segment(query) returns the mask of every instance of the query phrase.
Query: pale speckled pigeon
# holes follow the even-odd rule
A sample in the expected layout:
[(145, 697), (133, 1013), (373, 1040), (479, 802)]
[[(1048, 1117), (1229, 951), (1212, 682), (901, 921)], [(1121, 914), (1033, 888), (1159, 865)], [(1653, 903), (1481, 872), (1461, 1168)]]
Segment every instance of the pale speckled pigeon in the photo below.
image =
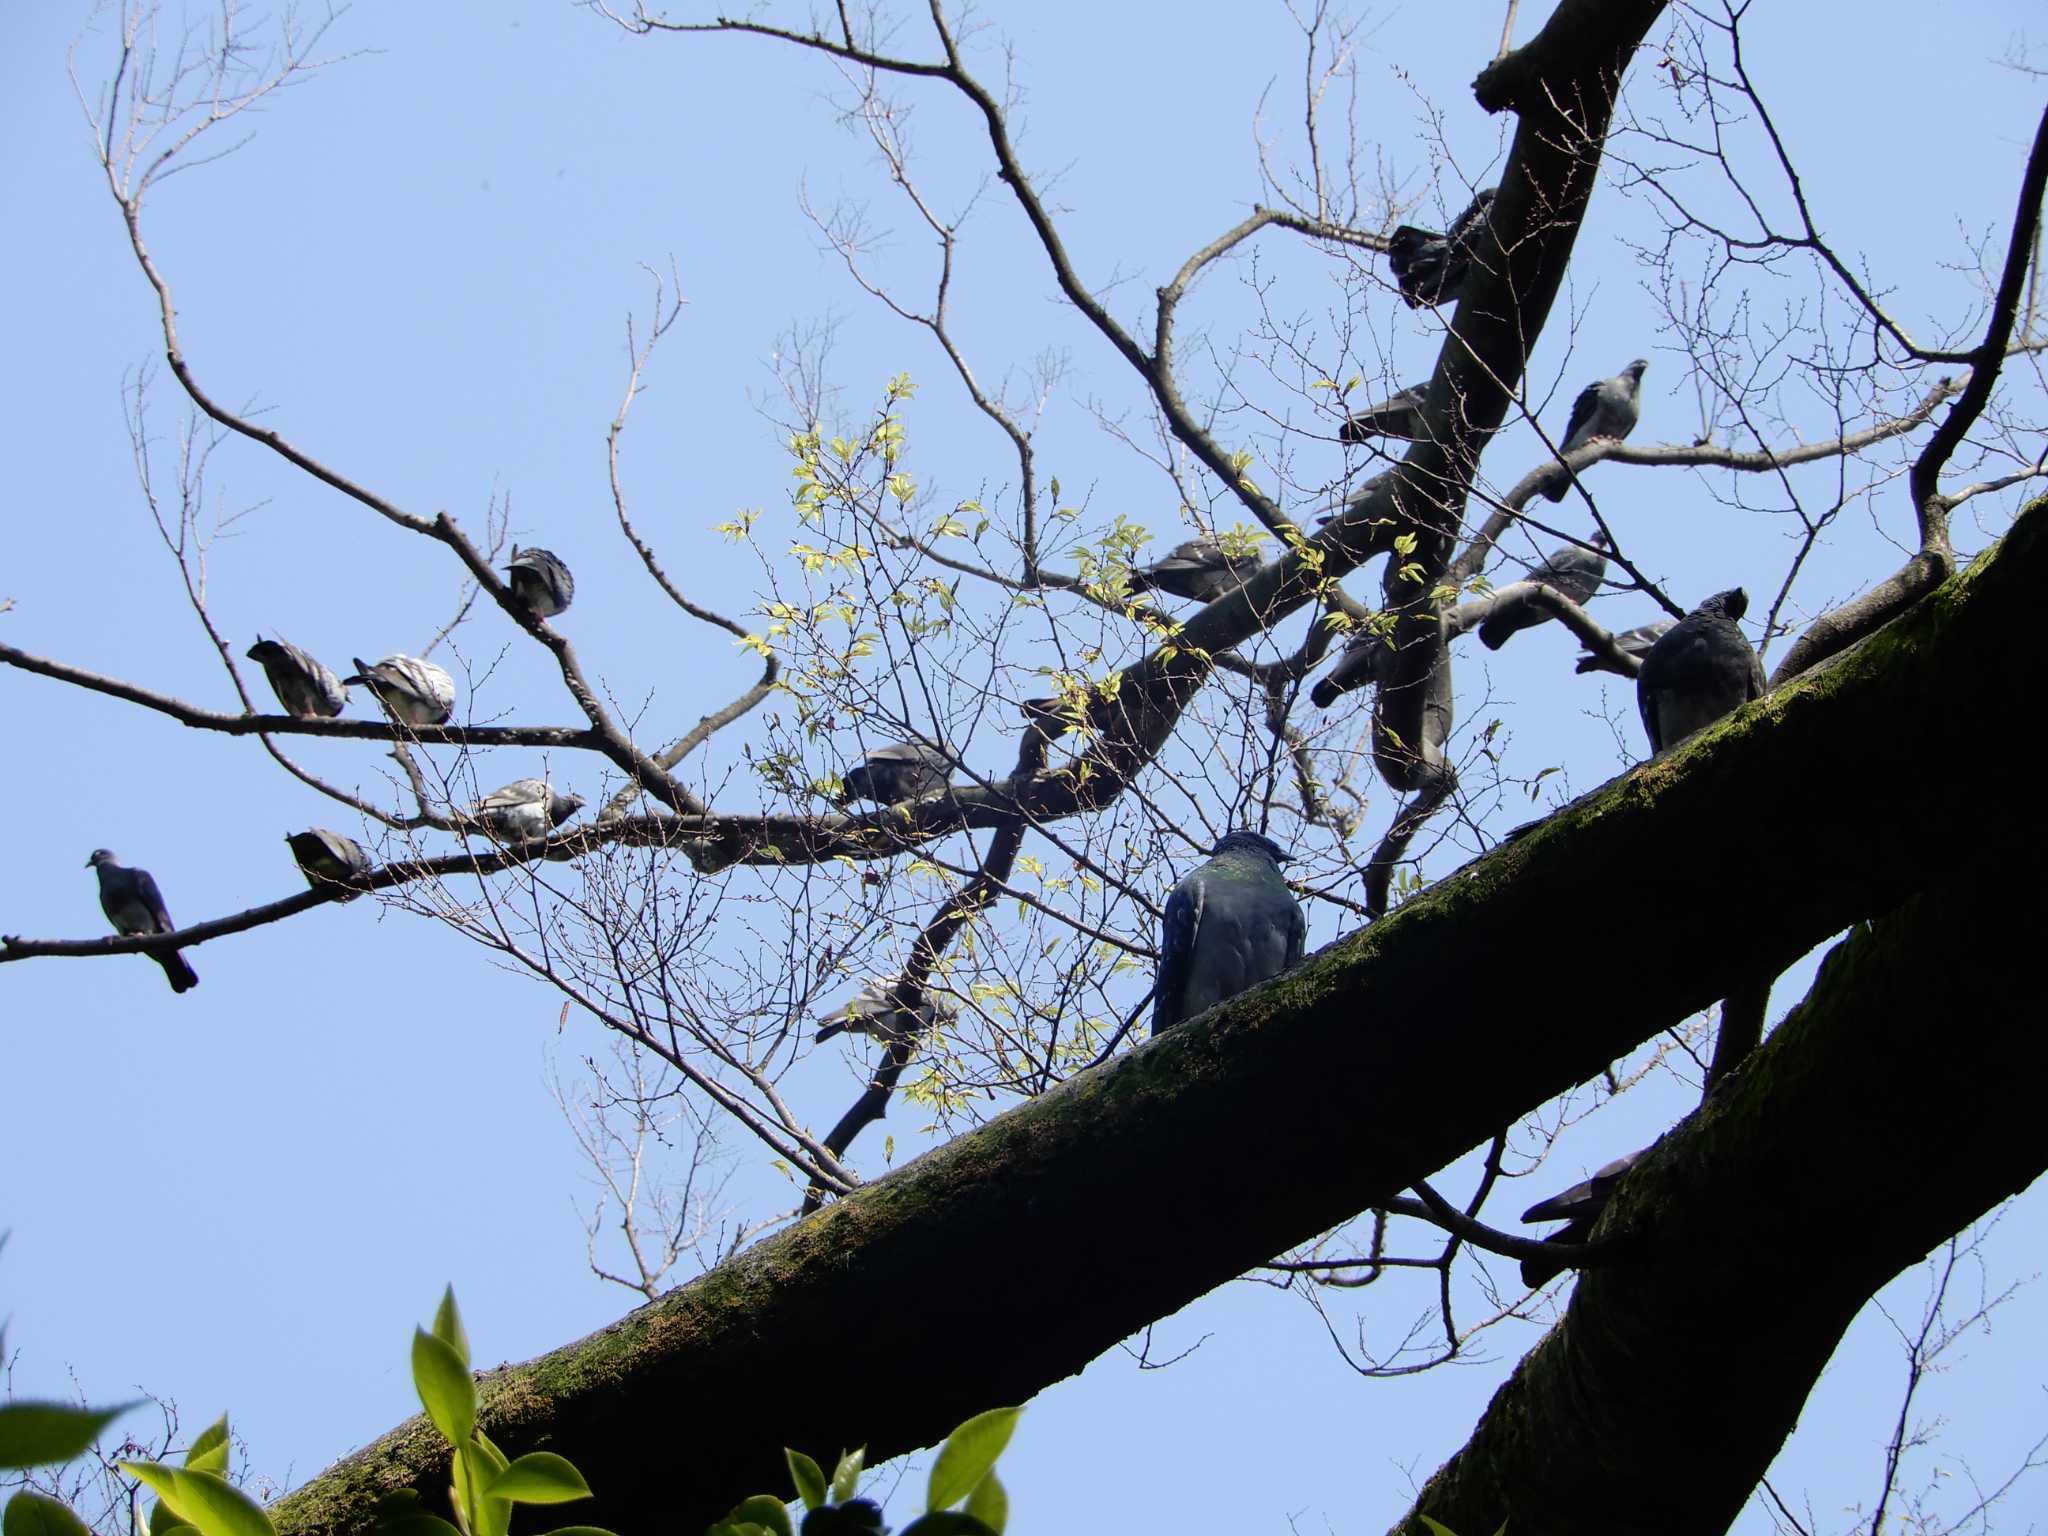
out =
[[(1604, 532), (1596, 530), (1589, 540), (1590, 548), (1570, 544), (1552, 552), (1523, 578), (1551, 588), (1582, 606), (1598, 589), (1606, 571), (1605, 552), (1609, 546)], [(1505, 613), (1486, 619), (1479, 627), (1480, 642), (1490, 650), (1498, 650), (1515, 634), (1553, 620), (1554, 615), (1532, 603), (1522, 603)]]
[(355, 657), (356, 674), (343, 680), (345, 684), (366, 686), (398, 721), (411, 725), (438, 725), (446, 722), (453, 713), (455, 691), (452, 676), (434, 663), (395, 653), (372, 666)]
[[(86, 867), (97, 869), (102, 910), (118, 932), (124, 935), (169, 934), (176, 929), (166, 910), (157, 883), (146, 870), (121, 866), (113, 852), (100, 848), (91, 854)], [(196, 986), (199, 979), (181, 951), (150, 952), (149, 957), (163, 969), (174, 993), (182, 993)]]
[(1131, 572), (1130, 584), (1133, 591), (1151, 590), (1208, 604), (1239, 588), (1258, 571), (1262, 563), (1257, 553), (1229, 554), (1213, 534), (1205, 534), (1176, 546), (1167, 557)]
[(1298, 964), (1305, 950), (1306, 920), (1277, 866), (1291, 856), (1262, 834), (1240, 829), (1225, 834), (1215, 845), (1210, 859), (1176, 883), (1164, 907), (1152, 1025), (1154, 1035)]
[(1765, 682), (1761, 661), (1736, 622), (1747, 611), (1747, 593), (1738, 587), (1711, 595), (1650, 647), (1637, 678), (1639, 709), (1653, 752), (1661, 752), (1764, 694)]
[[(1636, 426), (1640, 412), (1640, 380), (1648, 365), (1645, 359), (1636, 359), (1617, 376), (1588, 385), (1575, 399), (1559, 453), (1565, 455), (1597, 438), (1624, 440)], [(1552, 502), (1562, 502), (1572, 484), (1571, 477), (1560, 470), (1559, 476), (1544, 487), (1543, 494)]]
[(1376, 632), (1368, 630), (1356, 634), (1347, 645), (1336, 663), (1318, 681), (1311, 692), (1311, 700), (1316, 707), (1327, 710), (1343, 695), (1356, 689), (1381, 682), (1386, 664), (1393, 658), (1393, 651), (1383, 636)]
[(887, 745), (867, 752), (862, 763), (849, 770), (843, 777), (843, 790), (837, 802), (842, 808), (862, 799), (889, 806), (945, 787), (952, 764), (946, 754), (924, 743), (906, 742)]
[(1411, 308), (1439, 305), (1457, 300), (1469, 275), (1473, 255), (1498, 190), (1491, 188), (1480, 191), (1445, 233), (1441, 234), (1407, 225), (1398, 226), (1388, 239), (1389, 264), (1403, 300)]
[(259, 637), (245, 654), (262, 668), (277, 699), (288, 714), (302, 718), (339, 716), (347, 704), (347, 690), (335, 674), (314, 656), (281, 638), (266, 640)]
[[(1527, 1209), (1520, 1218), (1525, 1222), (1567, 1220), (1569, 1225), (1545, 1238), (1546, 1242), (1575, 1245), (1586, 1242), (1594, 1225), (1611, 1198), (1613, 1191), (1648, 1149), (1641, 1149), (1604, 1164), (1591, 1177)], [(1529, 1257), (1521, 1261), (1522, 1282), (1532, 1290), (1548, 1282), (1567, 1266)]]
[(522, 842), (541, 838), (576, 814), (587, 803), (580, 795), (558, 791), (548, 781), (538, 778), (524, 778), (500, 787), (473, 804), (469, 811), (492, 833), (505, 842)]
[(537, 619), (547, 619), (566, 611), (573, 599), (575, 588), (573, 578), (566, 564), (548, 550), (530, 547), (523, 550), (515, 544), (508, 565), (509, 584), (514, 598)]
[(1382, 437), (1413, 440), (1422, 433), (1422, 408), (1427, 388), (1426, 383), (1405, 388), (1383, 401), (1348, 416), (1339, 429), (1339, 441), (1359, 445), (1375, 437)]
[(372, 870), (372, 861), (367, 851), (355, 840), (326, 828), (315, 828), (287, 835), (286, 840), (310, 887), (316, 890), (334, 889), (336, 901), (351, 901), (361, 894), (359, 884)]
[(952, 1024), (957, 1016), (954, 1010), (933, 1000), (930, 992), (916, 1009), (904, 1009), (895, 993), (903, 978), (899, 974), (869, 980), (853, 998), (819, 1019), (815, 1041), (822, 1042), (844, 1032), (864, 1032), (885, 1040)]
[[(1648, 624), (1636, 627), (1613, 636), (1617, 645), (1624, 653), (1641, 661), (1657, 641), (1674, 627), (1677, 621), (1669, 617)], [(1617, 670), (1603, 657), (1586, 650), (1578, 657), (1575, 670), (1579, 674)]]

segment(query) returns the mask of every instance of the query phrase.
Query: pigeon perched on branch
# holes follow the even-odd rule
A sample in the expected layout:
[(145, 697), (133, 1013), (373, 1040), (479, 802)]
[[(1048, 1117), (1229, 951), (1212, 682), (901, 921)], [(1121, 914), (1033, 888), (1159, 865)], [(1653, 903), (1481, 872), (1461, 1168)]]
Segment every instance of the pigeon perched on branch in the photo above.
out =
[(558, 791), (548, 782), (539, 778), (524, 778), (500, 787), (474, 803), (469, 812), (488, 830), (504, 842), (523, 842), (541, 838), (576, 814), (586, 803), (582, 796)]
[(260, 636), (245, 654), (262, 668), (277, 699), (288, 714), (302, 718), (339, 716), (347, 704), (347, 690), (334, 673), (316, 658), (282, 638), (264, 640)]
[(1211, 858), (1177, 883), (1167, 899), (1163, 916), (1152, 1025), (1154, 1035), (1290, 968), (1303, 957), (1307, 921), (1277, 866), (1292, 856), (1260, 833), (1233, 829), (1215, 844)]
[(1765, 682), (1761, 661), (1736, 622), (1747, 611), (1747, 593), (1739, 587), (1711, 595), (1649, 648), (1637, 678), (1639, 710), (1653, 751), (1661, 752), (1764, 694)]
[[(1665, 618), (1646, 625), (1636, 627), (1613, 636), (1615, 643), (1622, 652), (1641, 661), (1656, 642), (1675, 626), (1677, 620)], [(1578, 657), (1575, 670), (1579, 675), (1597, 671), (1616, 671), (1618, 675), (1628, 675), (1619, 672), (1605, 657), (1586, 651)]]
[[(1589, 1178), (1531, 1207), (1521, 1215), (1524, 1222), (1567, 1220), (1569, 1225), (1545, 1238), (1544, 1242), (1575, 1245), (1586, 1242), (1596, 1221), (1606, 1207), (1616, 1187), (1648, 1149), (1642, 1149), (1606, 1163)], [(1562, 1272), (1565, 1265), (1527, 1257), (1521, 1263), (1521, 1275), (1524, 1285), (1534, 1290)]]
[(546, 619), (563, 613), (571, 604), (575, 589), (573, 578), (567, 566), (549, 550), (530, 547), (522, 550), (515, 543), (507, 570), (512, 594), (536, 619)]
[(928, 992), (925, 1001), (914, 1009), (902, 1008), (896, 990), (903, 982), (900, 974), (869, 980), (852, 999), (820, 1018), (814, 1041), (823, 1042), (843, 1032), (862, 1032), (887, 1040), (953, 1023), (957, 1016), (953, 1010), (934, 1001)]
[[(1606, 571), (1605, 551), (1610, 547), (1604, 532), (1596, 531), (1588, 542), (1590, 547), (1567, 545), (1551, 553), (1523, 579), (1547, 586), (1581, 606), (1597, 591)], [(1550, 622), (1555, 616), (1534, 602), (1519, 602), (1506, 611), (1487, 618), (1479, 627), (1480, 642), (1490, 650), (1499, 650), (1513, 634)]]
[(1352, 444), (1360, 444), (1377, 437), (1413, 440), (1422, 432), (1422, 407), (1427, 388), (1426, 383), (1405, 388), (1385, 400), (1347, 417), (1338, 430), (1339, 441)]
[(334, 893), (336, 901), (351, 901), (361, 894), (359, 884), (372, 870), (372, 862), (366, 850), (356, 841), (329, 829), (315, 828), (288, 835), (286, 840), (310, 887), (316, 890), (339, 887)]
[(446, 722), (453, 713), (455, 694), (452, 676), (434, 663), (395, 653), (372, 666), (355, 657), (356, 674), (342, 680), (346, 685), (367, 687), (394, 718), (408, 725), (438, 725)]
[[(91, 854), (86, 867), (97, 869), (102, 910), (118, 932), (124, 935), (170, 934), (176, 929), (166, 910), (157, 883), (146, 870), (121, 866), (113, 852), (100, 848)], [(199, 979), (180, 950), (149, 952), (149, 957), (163, 969), (174, 993), (182, 993), (197, 985)]]
[(1407, 225), (1398, 226), (1389, 237), (1388, 261), (1403, 300), (1411, 308), (1439, 305), (1455, 301), (1461, 293), (1498, 189), (1482, 189), (1446, 231), (1442, 234)]
[[(1575, 400), (1558, 454), (1566, 455), (1596, 439), (1625, 439), (1636, 426), (1640, 412), (1640, 382), (1648, 361), (1638, 358), (1618, 375), (1587, 386)], [(1543, 494), (1552, 502), (1562, 502), (1573, 480), (1559, 465), (1557, 477), (1544, 487)]]
[(1262, 563), (1257, 553), (1229, 554), (1214, 534), (1205, 534), (1176, 546), (1167, 557), (1131, 572), (1130, 585), (1134, 591), (1150, 590), (1208, 604), (1238, 589), (1258, 571)]
[(881, 805), (894, 805), (946, 786), (952, 762), (943, 751), (922, 743), (906, 742), (887, 745), (867, 752), (862, 763), (848, 771), (843, 777), (843, 790), (837, 802), (843, 808), (862, 798)]

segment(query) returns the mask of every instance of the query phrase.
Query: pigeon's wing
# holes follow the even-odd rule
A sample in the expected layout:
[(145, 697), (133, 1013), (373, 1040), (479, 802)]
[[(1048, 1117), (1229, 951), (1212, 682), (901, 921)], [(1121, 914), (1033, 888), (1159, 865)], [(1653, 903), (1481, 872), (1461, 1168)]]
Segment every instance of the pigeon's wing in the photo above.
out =
[(1168, 898), (1163, 916), (1159, 957), (1156, 974), (1152, 1029), (1155, 1035), (1186, 1018), (1185, 992), (1192, 973), (1206, 902), (1205, 884), (1199, 870), (1177, 884)]
[(1301, 961), (1305, 952), (1306, 928), (1305, 914), (1290, 893), (1288, 897), (1288, 911), (1285, 919), (1287, 927), (1286, 968), (1290, 969)]
[(1601, 383), (1595, 383), (1584, 388), (1576, 398), (1571, 410), (1561, 451), (1568, 452), (1582, 445), (1582, 431), (1589, 437), (1600, 402)]
[(1753, 701), (1764, 696), (1766, 689), (1766, 680), (1761, 660), (1753, 648), (1749, 648), (1748, 679), (1745, 701)]
[(173, 932), (175, 927), (167, 912), (159, 887), (149, 872), (141, 869), (129, 870), (130, 887), (134, 901), (147, 913), (150, 925), (145, 931), (164, 933)]

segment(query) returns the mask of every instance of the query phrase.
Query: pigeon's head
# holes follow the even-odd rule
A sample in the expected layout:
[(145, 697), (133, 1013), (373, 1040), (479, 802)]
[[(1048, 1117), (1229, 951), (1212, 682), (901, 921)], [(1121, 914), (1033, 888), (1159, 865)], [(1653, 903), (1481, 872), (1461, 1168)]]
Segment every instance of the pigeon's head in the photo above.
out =
[(104, 865), (114, 865), (118, 863), (117, 856), (110, 850), (101, 848), (93, 851), (90, 856), (85, 867), (94, 868)]
[(276, 641), (266, 641), (259, 634), (256, 640), (245, 654), (248, 659), (262, 663), (268, 657), (278, 654), (280, 647)]
[(555, 792), (552, 797), (549, 813), (554, 822), (558, 824), (572, 817), (586, 805), (585, 797), (573, 792)]
[(1720, 615), (1730, 620), (1740, 620), (1746, 612), (1748, 604), (1747, 591), (1738, 587), (1713, 594), (1699, 604), (1697, 612)]
[(1262, 834), (1245, 829), (1238, 829), (1226, 833), (1214, 846), (1211, 856), (1217, 856), (1234, 849), (1257, 851), (1276, 863), (1291, 860), (1294, 856), (1275, 842)]
[(1623, 372), (1629, 378), (1635, 383), (1638, 383), (1649, 365), (1647, 359), (1635, 359)]

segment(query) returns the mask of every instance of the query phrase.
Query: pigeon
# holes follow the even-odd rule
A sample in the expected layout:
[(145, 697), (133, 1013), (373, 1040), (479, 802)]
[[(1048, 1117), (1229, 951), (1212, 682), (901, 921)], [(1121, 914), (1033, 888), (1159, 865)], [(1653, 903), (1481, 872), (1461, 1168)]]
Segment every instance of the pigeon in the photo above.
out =
[(843, 790), (837, 802), (842, 809), (857, 800), (866, 799), (881, 805), (891, 805), (920, 796), (947, 785), (951, 761), (944, 752), (918, 741), (890, 744), (867, 752), (862, 763), (844, 774)]
[(266, 640), (259, 637), (245, 655), (261, 666), (278, 701), (288, 714), (302, 718), (340, 716), (347, 703), (347, 690), (334, 673), (316, 658), (282, 638)]
[[(1606, 570), (1605, 551), (1610, 547), (1603, 531), (1596, 531), (1588, 542), (1590, 547), (1567, 545), (1550, 553), (1525, 579), (1551, 588), (1582, 606), (1598, 589)], [(1479, 627), (1480, 642), (1490, 650), (1499, 650), (1513, 634), (1547, 623), (1555, 616), (1535, 603), (1522, 602), (1503, 613), (1487, 618)]]
[(575, 590), (573, 578), (567, 566), (549, 550), (530, 547), (522, 551), (515, 543), (507, 570), (513, 597), (537, 619), (546, 619), (563, 613), (571, 604)]
[(1290, 968), (1303, 958), (1306, 918), (1278, 870), (1279, 862), (1292, 856), (1262, 834), (1240, 829), (1226, 833), (1215, 845), (1210, 859), (1176, 883), (1166, 902), (1162, 926), (1152, 1026), (1154, 1035)]
[(356, 674), (342, 680), (345, 684), (367, 686), (396, 720), (409, 725), (437, 725), (447, 722), (453, 711), (455, 694), (452, 676), (435, 664), (396, 653), (372, 666), (355, 657)]
[[(1657, 640), (1670, 631), (1677, 621), (1668, 617), (1652, 623), (1627, 630), (1614, 636), (1616, 644), (1622, 651), (1640, 661), (1648, 652)], [(1578, 657), (1575, 671), (1580, 674), (1616, 670), (1605, 658), (1588, 651)]]
[(1488, 217), (1497, 189), (1481, 190), (1445, 233), (1441, 234), (1406, 225), (1398, 226), (1388, 239), (1389, 264), (1404, 302), (1411, 308), (1439, 305), (1457, 300), (1468, 277), (1474, 250)]
[[(1577, 1245), (1586, 1242), (1596, 1221), (1605, 1208), (1615, 1188), (1648, 1149), (1641, 1149), (1604, 1164), (1590, 1178), (1530, 1207), (1520, 1218), (1525, 1222), (1568, 1220), (1568, 1226), (1544, 1239), (1548, 1242)], [(1524, 1285), (1534, 1290), (1562, 1272), (1566, 1265), (1527, 1257), (1521, 1263), (1521, 1275)]]
[(370, 873), (372, 862), (366, 850), (352, 839), (323, 827), (287, 835), (286, 840), (310, 887), (318, 891), (334, 885), (334, 899), (344, 902), (354, 900), (361, 892), (357, 884)]
[(1660, 752), (1764, 694), (1765, 682), (1761, 662), (1736, 622), (1747, 611), (1747, 592), (1739, 588), (1713, 594), (1656, 641), (1645, 655), (1637, 680), (1640, 713), (1653, 751)]
[(548, 781), (538, 778), (524, 778), (500, 787), (474, 803), (469, 811), (487, 830), (505, 842), (522, 842), (541, 838), (576, 814), (587, 803), (579, 794), (558, 792)]
[(1133, 591), (1151, 590), (1208, 604), (1241, 587), (1262, 565), (1255, 553), (1227, 554), (1214, 534), (1205, 534), (1176, 546), (1166, 558), (1130, 572), (1130, 585)]
[[(1588, 385), (1575, 399), (1559, 454), (1567, 454), (1598, 438), (1624, 440), (1637, 424), (1640, 408), (1640, 380), (1648, 365), (1645, 359), (1636, 359), (1617, 376)], [(1563, 500), (1572, 483), (1571, 475), (1561, 473), (1544, 487), (1543, 494), (1553, 503)]]
[[(157, 883), (146, 870), (121, 866), (113, 852), (103, 848), (91, 853), (86, 867), (97, 869), (102, 909), (120, 935), (169, 934), (176, 929), (165, 908)], [(174, 993), (182, 993), (196, 986), (199, 979), (180, 950), (168, 950), (148, 955), (163, 969)]]
[(903, 980), (900, 974), (869, 980), (852, 999), (817, 1020), (821, 1027), (813, 1038), (820, 1043), (844, 1032), (864, 1032), (885, 1040), (954, 1023), (956, 1012), (932, 1000), (929, 994), (919, 1007), (908, 1011), (900, 1006), (894, 992)]
[(1362, 411), (1349, 415), (1339, 428), (1338, 437), (1344, 443), (1361, 444), (1376, 436), (1412, 440), (1422, 433), (1422, 407), (1427, 388), (1427, 383), (1404, 388), (1389, 398)]
[(1380, 682), (1384, 665), (1392, 659), (1392, 651), (1384, 637), (1375, 631), (1367, 630), (1356, 634), (1347, 645), (1336, 664), (1320, 678), (1311, 693), (1312, 702), (1320, 709), (1328, 709), (1345, 693)]

